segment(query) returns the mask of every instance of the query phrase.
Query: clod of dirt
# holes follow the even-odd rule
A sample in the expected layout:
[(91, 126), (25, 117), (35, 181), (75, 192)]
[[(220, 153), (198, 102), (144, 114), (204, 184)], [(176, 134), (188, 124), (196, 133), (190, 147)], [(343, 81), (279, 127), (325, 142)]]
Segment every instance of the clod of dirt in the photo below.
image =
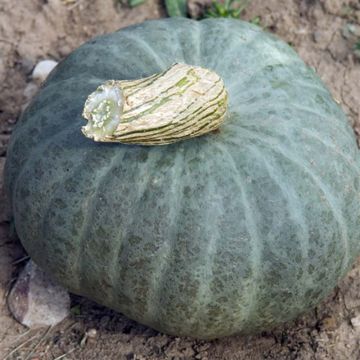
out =
[(70, 314), (70, 298), (68, 292), (60, 286), (54, 283), (34, 262), (30, 260), (21, 273), (10, 293), (8, 297), (8, 305), (11, 312), (16, 319), (22, 324), (30, 328), (54, 325), (60, 322)]
[(187, 4), (189, 16), (194, 19), (197, 19), (202, 16), (206, 8), (210, 6), (212, 4), (212, 0), (189, 0)]
[(51, 71), (55, 68), (58, 63), (56, 61), (52, 60), (42, 60), (36, 65), (32, 73), (32, 79), (36, 82), (40, 84), (41, 83), (45, 80)]

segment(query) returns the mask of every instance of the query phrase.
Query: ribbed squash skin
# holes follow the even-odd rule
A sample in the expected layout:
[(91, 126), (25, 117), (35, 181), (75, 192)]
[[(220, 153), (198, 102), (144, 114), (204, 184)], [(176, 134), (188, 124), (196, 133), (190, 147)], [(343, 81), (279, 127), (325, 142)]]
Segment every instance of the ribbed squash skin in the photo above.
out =
[[(259, 331), (292, 319), (316, 304), (327, 295), (349, 268), (360, 249), (359, 158), (354, 136), (345, 116), (318, 78), (285, 43), (247, 23), (234, 20), (207, 20), (199, 22), (183, 19), (168, 19), (148, 22), (93, 39), (75, 51), (58, 66), (20, 120), (12, 137), (6, 165), (6, 185), (12, 203), (16, 229), (25, 248), (37, 263), (71, 291), (123, 312), (129, 317), (166, 333), (204, 338)], [(133, 79), (148, 76), (166, 69), (176, 61), (211, 68), (222, 77), (229, 92), (229, 117), (219, 132), (170, 145), (150, 147), (97, 143), (84, 137), (79, 129), (86, 123), (80, 115), (87, 95), (106, 79)]]

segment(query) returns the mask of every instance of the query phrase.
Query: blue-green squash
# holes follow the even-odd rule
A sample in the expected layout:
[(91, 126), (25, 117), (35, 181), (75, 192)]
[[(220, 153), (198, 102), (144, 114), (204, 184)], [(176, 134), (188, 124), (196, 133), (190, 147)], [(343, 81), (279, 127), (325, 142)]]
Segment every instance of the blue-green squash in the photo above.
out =
[[(289, 46), (275, 37), (248, 23), (226, 19), (195, 21), (177, 18), (147, 22), (93, 39), (79, 48), (57, 66), (17, 124), (9, 146), (5, 172), (6, 188), (11, 201), (16, 229), (23, 245), (35, 262), (71, 291), (117, 310), (142, 323), (166, 333), (207, 339), (239, 333), (255, 333), (292, 319), (313, 307), (331, 291), (360, 253), (359, 156), (353, 132), (344, 114), (312, 69), (306, 66)], [(229, 93), (228, 118), (217, 132), (169, 145), (151, 147), (94, 142), (83, 135), (80, 128), (86, 123), (81, 115), (86, 97), (107, 79), (137, 79), (161, 72), (177, 62), (209, 68), (221, 76)]]

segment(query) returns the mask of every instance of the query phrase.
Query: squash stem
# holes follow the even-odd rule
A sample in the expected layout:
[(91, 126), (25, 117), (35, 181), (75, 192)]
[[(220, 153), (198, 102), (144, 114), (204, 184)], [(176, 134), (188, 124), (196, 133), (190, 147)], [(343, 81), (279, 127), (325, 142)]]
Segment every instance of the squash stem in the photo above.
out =
[(123, 98), (121, 90), (112, 80), (102, 85), (93, 93), (88, 98), (85, 104), (83, 115), (88, 121), (87, 125), (82, 128), (83, 133), (87, 136), (94, 139), (96, 141), (100, 140), (105, 136), (112, 135), (119, 123), (122, 112)]

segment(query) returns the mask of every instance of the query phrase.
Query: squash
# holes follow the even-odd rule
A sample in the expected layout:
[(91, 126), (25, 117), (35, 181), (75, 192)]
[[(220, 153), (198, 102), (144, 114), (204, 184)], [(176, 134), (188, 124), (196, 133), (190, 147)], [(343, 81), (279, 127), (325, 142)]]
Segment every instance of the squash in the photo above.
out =
[[(147, 22), (93, 39), (76, 50), (57, 66), (17, 124), (9, 146), (5, 172), (6, 187), (12, 206), (16, 230), (25, 248), (36, 263), (72, 292), (84, 296), (123, 313), (132, 319), (169, 334), (208, 339), (239, 333), (247, 334), (265, 330), (292, 319), (317, 305), (346, 273), (360, 251), (359, 158), (353, 131), (344, 114), (313, 70), (305, 65), (291, 47), (275, 37), (248, 23), (229, 19), (211, 19), (198, 22), (186, 19), (175, 18)], [(143, 78), (165, 70), (175, 63), (182, 63), (211, 69), (222, 78), (229, 94), (228, 116), (218, 131), (169, 145), (151, 147), (114, 143), (97, 143), (82, 134), (81, 129), (85, 122), (81, 115), (87, 96), (108, 79), (131, 80)]]

